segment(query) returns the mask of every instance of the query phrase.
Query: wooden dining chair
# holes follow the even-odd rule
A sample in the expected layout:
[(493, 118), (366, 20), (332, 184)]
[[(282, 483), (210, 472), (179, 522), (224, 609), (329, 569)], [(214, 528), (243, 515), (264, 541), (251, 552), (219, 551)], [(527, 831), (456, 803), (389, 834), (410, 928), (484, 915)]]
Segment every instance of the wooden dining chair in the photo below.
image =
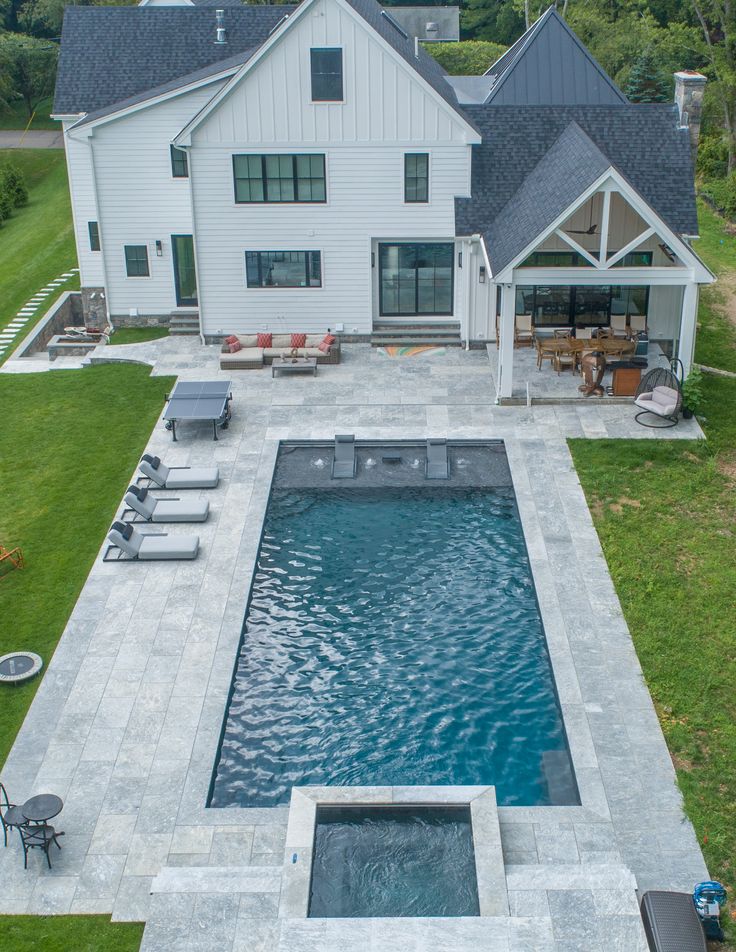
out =
[(570, 339), (570, 328), (554, 328), (553, 331), (553, 336), (558, 339)]
[(581, 340), (591, 340), (593, 336), (593, 329), (590, 327), (577, 327), (575, 333), (576, 339)]
[(535, 343), (537, 354), (537, 370), (541, 371), (543, 361), (548, 359), (554, 367), (557, 341), (553, 338), (535, 338)]

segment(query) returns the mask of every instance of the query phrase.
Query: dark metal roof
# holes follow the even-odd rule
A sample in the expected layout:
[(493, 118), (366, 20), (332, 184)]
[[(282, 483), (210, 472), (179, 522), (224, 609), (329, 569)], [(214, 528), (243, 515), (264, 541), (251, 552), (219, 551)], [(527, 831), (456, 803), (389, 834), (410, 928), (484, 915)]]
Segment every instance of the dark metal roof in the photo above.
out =
[(215, 45), (215, 14), (213, 8), (183, 6), (161, 7), (100, 7), (70, 6), (65, 9), (53, 112), (57, 114), (90, 113), (130, 99), (262, 44), (273, 28), (294, 6), (241, 5), (225, 8), (226, 45)]
[(498, 105), (587, 105), (627, 103), (626, 98), (552, 6), (487, 72), (496, 79), (486, 102)]
[[(679, 128), (676, 106), (668, 104), (628, 104), (612, 106), (465, 106), (465, 110), (480, 129), (483, 139), (481, 144), (473, 146), (471, 198), (456, 198), (456, 234), (464, 236), (479, 233), (499, 244), (492, 252), (497, 261), (511, 260), (505, 247), (505, 229), (493, 227), (510, 201), (525, 194), (524, 185), (572, 122), (576, 123), (612, 167), (621, 173), (659, 217), (677, 234), (698, 234), (693, 171), (688, 132)], [(524, 205), (526, 238), (529, 242), (545, 228), (552, 196), (548, 196), (535, 214), (532, 206)], [(578, 196), (588, 185), (589, 158), (584, 163), (581, 152), (581, 169), (564, 164)], [(545, 170), (559, 183), (558, 167), (569, 154), (560, 145)], [(514, 239), (510, 237), (510, 248), (515, 247)], [(565, 183), (564, 196), (570, 194)]]
[[(225, 7), (226, 46), (215, 44), (215, 21), (213, 8), (200, 6), (152, 7), (69, 7), (65, 10), (53, 113), (58, 114), (97, 113), (117, 104), (144, 100), (148, 91), (153, 96), (164, 87), (207, 67), (263, 44), (277, 23), (297, 8), (291, 5), (243, 5)], [(414, 39), (403, 36), (383, 14), (377, 0), (346, 0), (355, 11), (467, 122), (442, 68), (420, 45), (416, 56)]]

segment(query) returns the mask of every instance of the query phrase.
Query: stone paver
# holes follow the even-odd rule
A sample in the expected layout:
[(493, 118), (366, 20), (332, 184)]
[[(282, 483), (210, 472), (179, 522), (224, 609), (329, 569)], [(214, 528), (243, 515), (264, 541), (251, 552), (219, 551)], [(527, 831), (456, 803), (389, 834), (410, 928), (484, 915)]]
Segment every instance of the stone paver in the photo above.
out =
[[(188, 338), (171, 338), (145, 344), (96, 350), (92, 360), (131, 359), (153, 363), (155, 374), (175, 374), (184, 379), (232, 379), (233, 423), (215, 444), (207, 426), (182, 426), (178, 443), (157, 423), (146, 449), (173, 465), (218, 462), (223, 479), (210, 498), (211, 519), (198, 528), (202, 555), (192, 564), (94, 564), (1, 776), (18, 802), (40, 790), (54, 790), (66, 801), (56, 825), (67, 833), (50, 873), (35, 855), (24, 872), (18, 845), (0, 852), (0, 912), (111, 912), (116, 920), (146, 919), (143, 952), (174, 949), (253, 950), (433, 949), (566, 952), (574, 948), (644, 952), (633, 887), (688, 889), (707, 874), (691, 826), (684, 818), (673, 770), (565, 440), (569, 437), (698, 438), (703, 434), (694, 420), (662, 433), (635, 425), (631, 406), (607, 403), (497, 407), (486, 351), (449, 351), (443, 356), (391, 359), (364, 345), (345, 345), (342, 365), (319, 368), (317, 377), (272, 378), (268, 369), (225, 374), (218, 370), (217, 349)], [(581, 796), (581, 807), (498, 809), (511, 916), (466, 920), (317, 921), (282, 917), (281, 875), (286, 849), (287, 809), (209, 809), (205, 807), (275, 458), (280, 438), (331, 439), (340, 430), (370, 439), (439, 436), (505, 440)], [(3, 372), (32, 372), (38, 362), (10, 361)]]

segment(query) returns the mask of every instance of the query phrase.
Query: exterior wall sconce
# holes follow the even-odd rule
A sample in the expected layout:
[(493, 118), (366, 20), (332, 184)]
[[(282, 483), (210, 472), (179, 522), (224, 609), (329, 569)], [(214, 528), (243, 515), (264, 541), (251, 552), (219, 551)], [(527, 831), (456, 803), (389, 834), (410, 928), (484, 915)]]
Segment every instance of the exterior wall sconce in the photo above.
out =
[(486, 280), (486, 269), (484, 265), (479, 266), (479, 283), (484, 284)]
[(462, 251), (458, 251), (458, 268), (462, 269), (463, 265), (463, 256)]
[(161, 257), (163, 256), (163, 249), (161, 240), (156, 240), (155, 243), (156, 256)]

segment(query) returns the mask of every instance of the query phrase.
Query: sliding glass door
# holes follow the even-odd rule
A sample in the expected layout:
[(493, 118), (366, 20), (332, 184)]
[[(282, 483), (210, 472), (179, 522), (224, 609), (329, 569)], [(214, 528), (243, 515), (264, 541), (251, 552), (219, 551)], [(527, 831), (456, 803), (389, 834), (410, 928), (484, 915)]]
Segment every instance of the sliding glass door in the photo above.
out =
[(172, 235), (171, 240), (177, 305), (182, 306), (198, 306), (196, 273), (194, 256), (193, 239), (192, 235)]
[(423, 315), (444, 316), (453, 314), (453, 281), (454, 243), (380, 243), (379, 248), (379, 303), (381, 316), (419, 316)]

